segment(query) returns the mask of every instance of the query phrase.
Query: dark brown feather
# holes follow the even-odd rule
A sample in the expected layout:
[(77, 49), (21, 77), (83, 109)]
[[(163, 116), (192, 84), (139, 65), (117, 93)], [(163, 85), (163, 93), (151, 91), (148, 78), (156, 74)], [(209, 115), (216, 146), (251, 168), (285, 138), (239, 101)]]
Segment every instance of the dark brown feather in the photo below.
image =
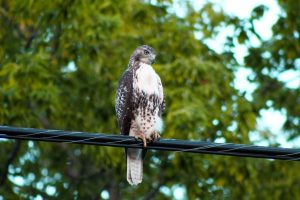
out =
[(129, 135), (131, 123), (133, 116), (133, 74), (132, 70), (126, 70), (123, 74), (119, 81), (117, 92), (116, 103), (116, 109), (118, 125), (120, 129), (122, 135)]

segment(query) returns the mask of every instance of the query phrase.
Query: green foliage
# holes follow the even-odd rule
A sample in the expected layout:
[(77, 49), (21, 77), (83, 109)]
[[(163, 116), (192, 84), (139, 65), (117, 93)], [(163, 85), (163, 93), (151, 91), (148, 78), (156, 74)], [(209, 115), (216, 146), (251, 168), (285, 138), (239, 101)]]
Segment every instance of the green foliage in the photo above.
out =
[[(254, 71), (255, 75), (252, 81), (260, 84), (254, 94), (254, 101), (249, 101), (233, 87), (233, 81), (237, 63), (233, 56), (233, 47), (238, 43), (243, 44), (248, 42), (250, 36), (260, 37), (254, 30), (253, 22), (260, 19), (268, 9), (263, 6), (256, 7), (249, 19), (242, 20), (215, 9), (213, 4), (208, 3), (200, 11), (196, 11), (187, 3), (187, 14), (181, 18), (170, 12), (170, 1), (160, 1), (154, 4), (136, 0), (122, 1), (78, 1), (74, 0), (30, 1), (6, 1), (0, 0), (0, 124), (15, 126), (111, 133), (118, 133), (114, 111), (115, 93), (119, 77), (126, 68), (131, 53), (138, 45), (149, 44), (158, 51), (158, 60), (154, 67), (160, 75), (164, 86), (167, 104), (163, 137), (194, 140), (215, 140), (222, 139), (226, 142), (249, 143), (248, 133), (256, 129), (256, 120), (261, 109), (266, 108), (265, 101), (272, 100), (274, 109), (286, 109), (288, 117), (285, 127), (294, 138), (300, 132), (299, 125), (300, 116), (299, 89), (289, 89), (275, 77), (264, 73), (264, 71), (281, 73), (290, 69), (299, 70), (296, 60), (299, 56), (299, 4), (293, 1), (279, 1), (284, 12), (273, 28), (274, 37), (267, 41), (263, 41), (259, 47), (249, 47), (249, 54), (245, 61), (246, 65)], [(123, 149), (69, 144), (58, 144), (38, 142), (22, 142), (21, 148), (8, 171), (8, 178), (4, 184), (0, 185), (0, 196), (10, 199), (33, 199), (38, 196), (48, 199), (100, 199), (102, 191), (108, 191), (111, 199), (130, 198), (134, 195), (139, 199), (155, 194), (156, 199), (174, 199), (174, 187), (184, 189), (188, 199), (267, 199), (271, 196), (275, 199), (290, 198), (295, 199), (300, 198), (297, 163), (181, 153), (148, 151), (145, 161), (144, 182), (137, 187), (130, 187), (125, 180), (126, 169)], [(213, 39), (226, 26), (234, 27), (234, 35), (230, 36), (222, 54), (218, 54), (205, 44), (205, 39)], [(15, 149), (14, 141), (0, 141), (0, 176), (3, 175), (8, 153)], [(194, 32), (202, 32), (201, 40), (197, 39)]]
[[(287, 114), (287, 119), (284, 125), (285, 130), (287, 131), (291, 139), (299, 136), (300, 130), (300, 88), (299, 86), (295, 88), (287, 87), (288, 83), (300, 79), (299, 70), (300, 40), (299, 42), (300, 26), (300, 20), (298, 11), (300, 7), (300, 3), (292, 1), (279, 1), (280, 6), (281, 5), (285, 12), (280, 15), (278, 20), (273, 27), (273, 36), (270, 40), (262, 42), (261, 46), (257, 47), (251, 47), (249, 50), (249, 54), (245, 59), (247, 67), (248, 65), (254, 72), (253, 77), (251, 81), (259, 83), (259, 87), (255, 90), (254, 97), (258, 108), (264, 108), (273, 107), (279, 110), (285, 111)], [(294, 75), (286, 82), (280, 81), (280, 76), (287, 72), (294, 73)], [(271, 105), (266, 103), (267, 101), (272, 102)]]

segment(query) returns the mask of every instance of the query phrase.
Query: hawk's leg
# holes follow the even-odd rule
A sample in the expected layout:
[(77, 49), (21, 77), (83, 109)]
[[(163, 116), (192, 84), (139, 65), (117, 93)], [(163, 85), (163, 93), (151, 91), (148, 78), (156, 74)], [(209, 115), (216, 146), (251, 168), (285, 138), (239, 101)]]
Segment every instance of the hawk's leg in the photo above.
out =
[(137, 139), (141, 139), (143, 142), (143, 146), (146, 147), (147, 147), (146, 138), (144, 133), (143, 132), (139, 132), (139, 134), (136, 134), (134, 137)]

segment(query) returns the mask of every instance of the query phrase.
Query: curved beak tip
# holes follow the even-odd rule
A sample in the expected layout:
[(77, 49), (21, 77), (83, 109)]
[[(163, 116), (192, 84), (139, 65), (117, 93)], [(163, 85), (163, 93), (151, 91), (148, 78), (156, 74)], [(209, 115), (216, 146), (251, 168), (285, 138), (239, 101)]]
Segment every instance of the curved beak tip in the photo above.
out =
[(155, 56), (151, 56), (151, 63), (152, 65), (155, 61), (156, 56), (154, 55)]

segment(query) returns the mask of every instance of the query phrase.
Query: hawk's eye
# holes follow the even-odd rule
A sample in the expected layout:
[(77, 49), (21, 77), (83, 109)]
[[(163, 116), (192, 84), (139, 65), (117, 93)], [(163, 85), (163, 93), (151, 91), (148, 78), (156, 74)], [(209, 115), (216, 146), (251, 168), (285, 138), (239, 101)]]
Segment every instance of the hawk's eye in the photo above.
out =
[(149, 54), (149, 51), (145, 50), (144, 49), (144, 54), (147, 55)]

